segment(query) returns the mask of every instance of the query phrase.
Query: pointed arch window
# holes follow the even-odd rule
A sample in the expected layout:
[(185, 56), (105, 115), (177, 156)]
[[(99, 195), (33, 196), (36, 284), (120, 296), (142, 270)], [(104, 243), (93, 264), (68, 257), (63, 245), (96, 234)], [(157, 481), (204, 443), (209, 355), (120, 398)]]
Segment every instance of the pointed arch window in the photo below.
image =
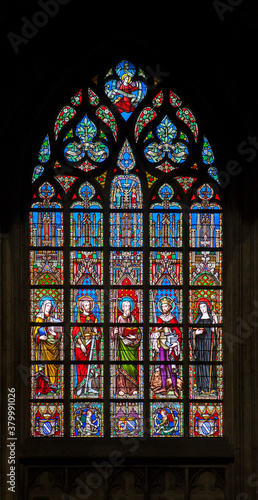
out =
[(219, 194), (219, 178), (212, 149), (192, 111), (182, 103), (181, 98), (163, 82), (156, 81), (150, 89), (146, 72), (124, 59), (107, 72), (92, 79), (88, 87), (80, 89), (63, 107), (42, 142), (32, 176), (32, 198), (30, 214), (31, 325), (31, 436), (38, 437), (94, 438), (142, 436), (170, 438), (183, 437), (214, 437), (223, 435), (222, 276), (222, 207)]

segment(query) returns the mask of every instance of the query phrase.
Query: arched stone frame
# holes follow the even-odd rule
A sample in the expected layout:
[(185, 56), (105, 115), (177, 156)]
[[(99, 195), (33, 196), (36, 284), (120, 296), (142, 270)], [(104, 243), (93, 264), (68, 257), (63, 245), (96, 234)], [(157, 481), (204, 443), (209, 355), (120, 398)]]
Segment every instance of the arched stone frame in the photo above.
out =
[[(225, 349), (229, 349), (229, 363), (227, 366), (226, 370), (230, 370), (231, 363), (233, 363), (233, 358), (237, 364), (240, 363), (240, 355), (242, 343), (238, 342), (237, 341), (236, 345), (230, 336), (226, 342)], [(241, 316), (244, 315), (243, 311), (250, 312), (249, 307), (247, 303), (244, 305), (240, 306), (240, 296), (242, 290), (238, 289), (239, 294), (234, 294), (234, 297), (231, 299), (228, 295), (225, 299), (227, 306), (227, 311), (232, 310), (232, 315), (235, 310), (242, 311)], [(239, 256), (234, 258), (233, 263), (226, 271), (226, 279), (225, 284), (228, 280), (230, 287), (234, 275), (238, 273), (241, 260), (240, 254)], [(16, 247), (17, 241), (20, 241), (20, 248), (24, 247), (23, 246), (23, 237), (24, 229), (19, 229), (17, 225), (12, 231), (15, 232), (13, 239), (13, 249)], [(227, 242), (230, 246), (227, 247), (226, 255), (230, 254), (230, 247), (233, 253), (234, 248), (234, 244), (232, 243), (233, 239), (229, 238), (228, 234), (232, 231), (233, 235), (235, 234), (235, 229), (230, 227), (230, 228), (226, 234)], [(234, 434), (234, 430), (233, 430), (235, 426), (241, 426), (240, 422), (235, 422), (235, 425), (231, 420), (231, 423), (227, 424), (227, 422), (224, 423), (229, 426), (229, 431), (227, 434), (233, 438)], [(238, 214), (238, 219), (232, 214), (235, 223), (235, 227), (239, 228), (237, 230), (241, 232), (241, 226), (244, 233), (246, 231), (241, 224), (240, 214)], [(233, 394), (234, 392), (231, 388), (229, 399), (226, 398), (226, 404), (229, 404), (229, 410), (231, 405), (227, 401), (233, 401)], [(234, 334), (230, 333), (237, 328), (226, 327), (226, 331), (230, 332), (228, 333), (232, 335)], [(227, 376), (226, 389), (226, 393), (228, 390), (230, 382)], [(17, 311), (15, 311), (15, 324), (17, 321)], [(232, 342), (233, 342), (233, 357), (231, 356)], [(24, 382), (24, 373), (23, 375), (23, 379), (21, 379), (21, 387)], [(17, 282), (17, 276), (19, 276), (19, 270), (18, 273), (16, 271), (16, 277), (15, 281)], [(19, 240), (19, 230), (21, 233), (21, 237)], [(245, 265), (246, 269), (248, 266), (247, 261)], [(233, 206), (233, 202), (231, 198), (231, 206)], [(5, 295), (8, 297), (10, 291)], [(240, 196), (240, 193), (238, 191), (237, 196)], [(235, 327), (238, 327), (237, 323), (235, 323)], [(197, 107), (192, 106), (194, 110)], [(8, 328), (11, 328), (10, 322)], [(241, 377), (240, 373), (237, 377)], [(236, 250), (233, 254), (236, 255)], [(237, 186), (236, 188), (231, 188), (237, 190)], [(227, 321), (228, 316), (227, 314), (226, 321)], [(26, 374), (25, 376), (25, 383), (26, 381)], [(6, 271), (7, 273), (8, 269), (7, 267)], [(20, 380), (20, 375), (18, 375), (18, 376)], [(226, 219), (228, 220), (229, 215)], [(8, 237), (8, 241), (9, 239), (11, 237)], [(227, 203), (230, 203), (227, 201), (226, 199)], [(230, 211), (226, 213), (230, 213)], [(9, 270), (10, 273), (10, 267)], [(7, 308), (8, 311), (8, 305)], [(14, 355), (17, 356), (17, 354)], [(26, 366), (26, 364), (23, 365)], [(229, 413), (230, 416), (230, 410)], [(227, 205), (226, 208), (227, 210)], [(4, 244), (5, 246), (5, 241)], [(22, 318), (22, 313), (21, 316)], [(21, 368), (20, 371), (21, 373)], [(15, 327), (14, 328), (15, 331)]]

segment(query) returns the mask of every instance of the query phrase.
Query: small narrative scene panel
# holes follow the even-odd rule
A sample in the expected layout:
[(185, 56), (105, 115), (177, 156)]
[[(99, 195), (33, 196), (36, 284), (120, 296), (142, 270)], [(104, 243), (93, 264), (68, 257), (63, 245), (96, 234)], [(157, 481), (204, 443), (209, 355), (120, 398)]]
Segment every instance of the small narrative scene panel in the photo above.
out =
[(111, 187), (111, 191), (110, 200), (111, 200), (110, 207), (112, 209), (142, 209), (142, 194), (139, 177), (130, 174), (130, 175), (117, 176), (113, 179)]
[(159, 364), (150, 366), (150, 399), (179, 399), (183, 397), (183, 368), (181, 365), (177, 365), (171, 362), (171, 364)]
[(64, 370), (63, 366), (53, 363), (40, 363), (31, 367), (31, 399), (62, 399), (64, 395)]
[[(222, 290), (213, 288), (207, 289), (203, 289), (199, 288), (190, 290), (189, 295), (189, 322), (198, 325), (197, 329), (201, 329), (207, 325), (212, 325), (214, 329), (218, 323), (222, 323)], [(203, 332), (198, 332), (197, 335), (202, 333)]]
[(112, 402), (110, 407), (111, 423), (111, 437), (142, 437), (144, 432), (143, 417), (143, 402), (138, 402), (128, 401), (124, 402), (120, 401), (121, 402)]
[(79, 285), (83, 286), (94, 285), (103, 285), (103, 252), (96, 250), (85, 251), (81, 250), (75, 250), (70, 253), (70, 281), (72, 285)]
[(223, 242), (222, 233), (222, 213), (217, 210), (213, 210), (209, 212), (202, 211), (198, 212), (192, 211), (189, 216), (189, 239), (190, 247), (213, 247), (218, 248), (222, 247)]
[(142, 246), (143, 242), (143, 214), (138, 212), (114, 212), (110, 214), (110, 245), (118, 248), (125, 247), (138, 247)]
[[(182, 290), (173, 288), (160, 288), (150, 290), (150, 322), (157, 323), (161, 325), (165, 323), (176, 324), (182, 322)], [(180, 337), (179, 331), (177, 334)]]
[(60, 403), (56, 402), (45, 402), (43, 403), (31, 403), (31, 436), (36, 437), (64, 437), (64, 405)]
[(182, 252), (178, 251), (165, 251), (156, 251), (150, 252), (150, 285), (168, 286), (171, 285), (182, 285), (183, 281), (182, 270)]
[(63, 332), (63, 328), (60, 324), (60, 322), (52, 323), (43, 323), (43, 321), (38, 321), (42, 318), (37, 318), (37, 324), (31, 328), (31, 361), (48, 362), (56, 362), (64, 360), (64, 350), (63, 341), (64, 337)]
[(33, 210), (30, 213), (30, 245), (34, 247), (59, 247), (63, 245), (63, 215), (61, 211), (52, 211), (47, 209), (43, 211), (39, 211)]
[(149, 215), (150, 225), (150, 246), (153, 247), (168, 247), (166, 248), (175, 247), (177, 248), (182, 246), (182, 212), (162, 211), (151, 211)]
[(190, 403), (190, 420), (189, 424), (190, 432), (190, 437), (223, 437), (223, 407), (222, 403), (214, 403), (208, 402), (206, 403)]
[(142, 252), (138, 251), (111, 251), (110, 256), (110, 284), (115, 285), (121, 285), (125, 284), (136, 285), (142, 285), (143, 281), (143, 256)]
[(82, 403), (71, 403), (71, 437), (104, 437), (104, 408), (103, 403), (87, 402)]
[(189, 365), (189, 395), (190, 399), (217, 399), (221, 400), (223, 397), (223, 368), (221, 365), (207, 364), (196, 363), (195, 365)]
[(30, 252), (30, 281), (31, 285), (39, 285), (43, 286), (48, 285), (63, 285), (63, 252), (56, 250), (47, 250), (45, 249), (41, 250), (35, 249)]
[(104, 359), (104, 345), (103, 328), (96, 326), (87, 322), (87, 316), (81, 315), (80, 319), (85, 321), (80, 324), (78, 324), (71, 328), (71, 360), (81, 362), (95, 362)]
[(53, 323), (56, 327), (56, 328), (60, 327), (59, 323), (63, 322), (63, 290), (57, 288), (53, 289), (49, 288), (38, 288), (36, 289), (31, 289), (30, 297), (31, 311), (31, 322), (35, 321), (37, 323)]
[(82, 289), (75, 289), (71, 290), (71, 321), (75, 323), (88, 323), (95, 324), (103, 322), (103, 315), (104, 305), (103, 290), (94, 288), (86, 288)]
[(110, 365), (110, 398), (113, 399), (142, 399), (144, 390), (143, 365), (135, 364), (134, 353), (133, 351), (125, 351), (121, 364), (117, 365)]
[(222, 361), (223, 356), (222, 333), (222, 328), (216, 326), (210, 322), (210, 324), (202, 325), (201, 326), (197, 324), (189, 329), (189, 357), (190, 361), (200, 361), (205, 363), (209, 362), (213, 362), (213, 363)]
[(160, 402), (150, 403), (150, 415), (151, 433), (151, 437), (182, 437), (184, 434), (183, 409), (183, 404), (178, 402)]
[(135, 362), (143, 360), (143, 332), (142, 327), (130, 325), (127, 325), (122, 323), (118, 326), (110, 327), (110, 361), (127, 361), (134, 360)]
[[(118, 323), (122, 326), (126, 324), (130, 324), (139, 323), (143, 321), (143, 312), (142, 289), (132, 289), (124, 288), (120, 287), (119, 289), (112, 289), (110, 292), (110, 322), (114, 323)], [(123, 286), (131, 283), (126, 281)], [(117, 335), (118, 331), (114, 334)]]
[(104, 391), (103, 382), (103, 365), (95, 363), (79, 363), (71, 366), (71, 396), (73, 399), (80, 398), (91, 398), (98, 399), (103, 397), (103, 389)]
[(195, 286), (222, 286), (222, 251), (208, 251), (202, 250), (200, 251), (189, 251), (189, 284)]
[(72, 212), (70, 216), (70, 245), (73, 247), (99, 247), (103, 245), (103, 213), (99, 210), (100, 206), (96, 205), (96, 211), (93, 206), (90, 210), (80, 210)]

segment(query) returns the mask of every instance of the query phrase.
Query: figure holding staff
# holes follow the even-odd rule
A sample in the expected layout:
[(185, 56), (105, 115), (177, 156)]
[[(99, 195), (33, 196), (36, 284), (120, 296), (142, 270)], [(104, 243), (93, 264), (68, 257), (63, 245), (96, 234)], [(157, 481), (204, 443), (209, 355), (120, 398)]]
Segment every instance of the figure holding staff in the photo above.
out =
[(213, 396), (217, 396), (217, 381), (216, 366), (210, 363), (216, 361), (217, 343), (217, 338), (216, 329), (213, 325), (218, 323), (218, 319), (215, 313), (211, 311), (211, 306), (210, 301), (206, 298), (202, 298), (197, 301), (196, 305), (198, 313), (195, 323), (198, 327), (192, 329), (191, 341), (192, 343), (193, 356), (196, 361), (203, 362), (203, 364), (195, 364), (196, 384), (196, 389), (195, 394), (198, 396), (202, 394), (209, 394)]

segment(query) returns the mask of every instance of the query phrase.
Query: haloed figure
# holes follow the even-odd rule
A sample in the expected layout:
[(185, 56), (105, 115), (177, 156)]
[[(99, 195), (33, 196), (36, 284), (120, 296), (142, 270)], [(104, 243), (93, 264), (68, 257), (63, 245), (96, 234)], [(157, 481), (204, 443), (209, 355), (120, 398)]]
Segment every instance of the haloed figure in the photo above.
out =
[(129, 297), (124, 297), (119, 303), (120, 314), (117, 321), (119, 325), (118, 327), (114, 327), (111, 334), (111, 338), (116, 342), (116, 351), (117, 359), (122, 363), (117, 366), (116, 383), (116, 391), (120, 396), (124, 396), (126, 394), (136, 396), (138, 393), (139, 388), (138, 377), (138, 372), (136, 364), (132, 363), (138, 360), (138, 352), (141, 336), (140, 331), (138, 327), (133, 327), (132, 324), (136, 322), (136, 318), (131, 312), (134, 307), (134, 301)]
[(217, 343), (217, 337), (216, 328), (211, 325), (219, 323), (215, 313), (211, 311), (210, 302), (206, 299), (202, 299), (197, 302), (198, 315), (194, 323), (198, 325), (198, 328), (193, 328), (191, 341), (192, 341), (193, 356), (196, 361), (203, 362), (203, 364), (195, 364), (196, 382), (196, 395), (206, 394), (208, 393), (214, 396), (217, 396), (217, 383), (216, 366), (208, 363), (216, 361)]
[[(72, 334), (74, 344), (75, 360), (79, 362), (90, 361), (88, 362), (93, 362), (95, 355), (95, 360), (99, 360), (99, 351), (100, 347), (101, 331), (96, 325), (97, 321), (97, 317), (91, 312), (94, 307), (94, 302), (92, 298), (88, 296), (80, 296), (77, 302), (78, 306), (77, 322), (82, 324), (79, 326), (74, 326)], [(98, 394), (98, 390), (94, 386), (95, 378), (95, 373), (97, 369), (96, 365), (80, 364), (76, 364), (77, 376), (77, 384), (75, 390), (76, 395), (80, 397), (83, 393)]]
[[(55, 394), (57, 390), (59, 364), (45, 364), (48, 362), (58, 361), (60, 358), (60, 343), (62, 327), (57, 325), (61, 320), (53, 316), (53, 312), (55, 308), (55, 300), (51, 297), (45, 297), (41, 299), (39, 306), (40, 309), (36, 317), (36, 325), (33, 330), (33, 337), (35, 344), (35, 360), (39, 362), (35, 369), (36, 383), (36, 387), (35, 392), (39, 397), (40, 395)], [(40, 364), (41, 361), (45, 363)]]
[(173, 361), (178, 361), (180, 356), (182, 335), (180, 329), (176, 326), (177, 320), (175, 316), (172, 312), (174, 307), (173, 299), (167, 296), (163, 296), (158, 303), (158, 308), (161, 313), (157, 320), (157, 322), (163, 326), (155, 327), (151, 337), (155, 339), (155, 333), (157, 337), (157, 345), (156, 349), (159, 349), (160, 359), (161, 363), (160, 370), (162, 385), (161, 389), (157, 391), (163, 394), (167, 394), (167, 387), (168, 379), (171, 378), (172, 386), (175, 396), (178, 397), (179, 393), (177, 387), (177, 375), (178, 371), (176, 365), (170, 362)]

